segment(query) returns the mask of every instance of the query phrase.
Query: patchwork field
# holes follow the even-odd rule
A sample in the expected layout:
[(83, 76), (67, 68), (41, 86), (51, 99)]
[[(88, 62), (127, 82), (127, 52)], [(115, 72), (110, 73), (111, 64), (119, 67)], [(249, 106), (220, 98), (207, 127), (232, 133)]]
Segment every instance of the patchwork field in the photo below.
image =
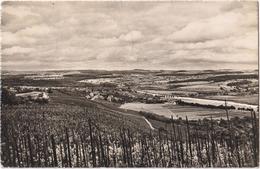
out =
[[(206, 108), (202, 107), (186, 106), (166, 104), (162, 107), (166, 108), (176, 116), (174, 117), (178, 117), (185, 118), (186, 116), (190, 119), (195, 120), (206, 118), (221, 119), (226, 119), (226, 111), (221, 109)], [(234, 117), (239, 117), (250, 116), (250, 112), (246, 111), (236, 110), (229, 110), (229, 115), (231, 118)]]
[[(176, 119), (180, 118), (185, 119), (187, 115), (187, 117), (192, 120), (196, 120), (205, 118), (222, 119), (226, 119), (226, 114), (225, 110), (221, 109), (208, 108), (204, 107), (197, 107), (185, 105), (186, 106), (171, 104), (172, 103), (162, 104), (155, 104), (135, 103), (126, 103), (121, 106), (121, 108), (125, 109), (129, 109), (131, 110), (149, 112), (164, 116), (170, 118), (172, 115), (174, 119)], [(229, 115), (231, 118), (234, 117), (239, 117), (250, 116), (250, 112), (249, 111), (235, 110), (229, 110)]]
[(210, 99), (222, 100), (227, 99), (227, 100), (237, 102), (249, 104), (258, 105), (259, 103), (259, 98), (258, 94), (254, 94), (254, 95), (236, 96), (205, 96), (205, 98)]

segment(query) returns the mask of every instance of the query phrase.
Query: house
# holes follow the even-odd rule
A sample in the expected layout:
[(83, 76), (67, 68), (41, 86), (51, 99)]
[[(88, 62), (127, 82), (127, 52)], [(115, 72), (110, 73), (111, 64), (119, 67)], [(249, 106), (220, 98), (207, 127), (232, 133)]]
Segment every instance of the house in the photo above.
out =
[(34, 92), (20, 93), (16, 94), (15, 96), (19, 98), (26, 99), (33, 101), (48, 101), (49, 99), (49, 97), (47, 93), (45, 92), (40, 92), (32, 91)]
[(84, 96), (88, 99), (91, 99), (91, 96), (89, 95)]
[(9, 91), (13, 93), (17, 93), (17, 90), (15, 88), (11, 87), (10, 86)]
[(112, 102), (113, 96), (114, 95), (110, 95), (107, 97), (107, 101)]

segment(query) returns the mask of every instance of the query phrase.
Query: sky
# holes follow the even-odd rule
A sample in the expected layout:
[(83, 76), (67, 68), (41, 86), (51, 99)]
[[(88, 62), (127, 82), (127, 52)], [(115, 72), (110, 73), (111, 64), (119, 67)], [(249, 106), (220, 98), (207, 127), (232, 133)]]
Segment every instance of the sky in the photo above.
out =
[(24, 2), (14, 1), (2, 3), (2, 16), (1, 20), (2, 28), (2, 70), (25, 70), (92, 69), (121, 70), (134, 69), (148, 69), (155, 70), (170, 69), (174, 70), (211, 69), (256, 69), (258, 60), (257, 2), (237, 2), (233, 1), (219, 2), (150, 2), (82, 2)]

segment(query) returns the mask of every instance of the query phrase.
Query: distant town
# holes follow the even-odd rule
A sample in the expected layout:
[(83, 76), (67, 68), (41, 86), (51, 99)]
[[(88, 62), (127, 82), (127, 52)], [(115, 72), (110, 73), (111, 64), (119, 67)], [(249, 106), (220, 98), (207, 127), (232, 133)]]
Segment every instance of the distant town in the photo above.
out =
[[(233, 109), (240, 110), (258, 110), (257, 102), (258, 100), (258, 76), (257, 71), (234, 71), (230, 70), (210, 71), (157, 71), (135, 70), (132, 71), (99, 71), (95, 72), (91, 71), (51, 72), (28, 73), (23, 75), (13, 75), (9, 72), (3, 73), (3, 88), (15, 95), (17, 102), (22, 102), (35, 101), (48, 103), (52, 101), (54, 93), (59, 92), (68, 93), (71, 95), (79, 96), (89, 100), (105, 103), (111, 102), (118, 106), (129, 103), (160, 104), (169, 102), (177, 104), (182, 103), (188, 104), (187, 98), (195, 98), (190, 102), (200, 107), (207, 106), (214, 108), (223, 108), (225, 100), (229, 104), (235, 102), (235, 104), (231, 105)], [(215, 104), (214, 100), (222, 100), (222, 103)], [(213, 100), (206, 103), (205, 100)]]

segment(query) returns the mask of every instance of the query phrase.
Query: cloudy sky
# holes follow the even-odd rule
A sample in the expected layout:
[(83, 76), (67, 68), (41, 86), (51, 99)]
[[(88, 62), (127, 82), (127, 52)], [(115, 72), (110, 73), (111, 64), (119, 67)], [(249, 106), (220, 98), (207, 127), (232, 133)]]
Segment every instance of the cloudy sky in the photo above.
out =
[(36, 70), (59, 69), (107, 69), (111, 70), (122, 69), (203, 69), (257, 69), (257, 36), (257, 2), (251, 2), (54, 2), (20, 2), (3, 2), (2, 7), (2, 70)]

